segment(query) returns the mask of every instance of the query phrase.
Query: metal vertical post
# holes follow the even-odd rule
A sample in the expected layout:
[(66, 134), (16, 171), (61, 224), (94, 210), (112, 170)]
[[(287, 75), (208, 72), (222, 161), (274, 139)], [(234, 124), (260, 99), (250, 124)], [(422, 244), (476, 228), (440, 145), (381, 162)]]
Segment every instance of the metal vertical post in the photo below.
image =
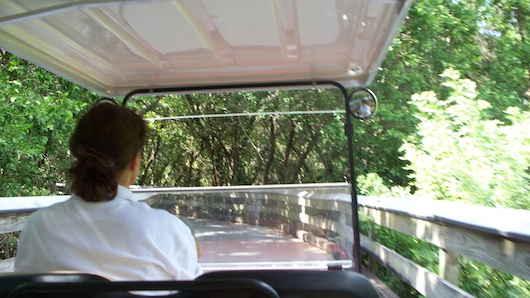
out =
[(352, 226), (354, 239), (353, 248), (354, 267), (355, 271), (361, 273), (361, 268), (362, 262), (361, 255), (360, 234), (360, 230), (358, 212), (358, 205), (356, 185), (356, 178), (354, 160), (354, 152), (353, 148), (354, 134), (354, 126), (352, 122), (351, 117), (348, 112), (349, 106), (349, 97), (345, 96), (346, 121), (345, 126), (345, 134), (347, 135), (348, 143), (348, 157), (350, 174), (351, 192), (350, 190), (351, 195), (352, 205), (351, 204), (352, 212)]

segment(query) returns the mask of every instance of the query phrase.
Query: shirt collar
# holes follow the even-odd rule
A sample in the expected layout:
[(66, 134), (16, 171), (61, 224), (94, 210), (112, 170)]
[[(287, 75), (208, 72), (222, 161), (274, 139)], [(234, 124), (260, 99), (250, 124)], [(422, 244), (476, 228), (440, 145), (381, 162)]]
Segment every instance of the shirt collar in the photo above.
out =
[(119, 197), (124, 199), (136, 202), (138, 200), (134, 195), (129, 188), (123, 186), (118, 184), (117, 194), (115, 199)]
[[(138, 198), (132, 193), (130, 189), (124, 186), (118, 184), (117, 187), (117, 193), (113, 200), (109, 200), (113, 201), (119, 198), (119, 199), (123, 199), (135, 202), (139, 201), (139, 198)], [(84, 201), (82, 198), (75, 194), (72, 194), (71, 198), (76, 199), (74, 200)], [(110, 202), (109, 201), (105, 201), (108, 202)]]

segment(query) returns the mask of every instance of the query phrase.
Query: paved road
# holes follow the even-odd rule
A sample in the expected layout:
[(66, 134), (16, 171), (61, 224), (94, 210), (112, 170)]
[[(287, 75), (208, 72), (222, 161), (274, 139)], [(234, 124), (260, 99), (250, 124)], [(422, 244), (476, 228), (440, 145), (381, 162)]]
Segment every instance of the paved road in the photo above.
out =
[(328, 262), (333, 262), (333, 257), (324, 251), (298, 239), (282, 233), (277, 229), (266, 227), (196, 219), (183, 219), (193, 231), (201, 249), (201, 256), (199, 260), (205, 270), (212, 268), (220, 269), (250, 267), (248, 268), (291, 267), (324, 266)]

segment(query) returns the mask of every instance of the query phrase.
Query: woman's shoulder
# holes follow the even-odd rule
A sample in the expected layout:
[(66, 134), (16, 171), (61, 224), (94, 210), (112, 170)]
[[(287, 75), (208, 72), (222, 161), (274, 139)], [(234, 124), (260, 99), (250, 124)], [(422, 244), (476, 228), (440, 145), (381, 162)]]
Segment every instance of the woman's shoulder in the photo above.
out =
[(51, 205), (39, 208), (28, 216), (25, 226), (33, 226), (40, 227), (44, 224), (49, 225), (50, 218), (55, 222), (60, 218), (64, 217), (64, 216), (69, 214), (68, 209), (72, 202), (72, 196), (66, 200), (61, 202), (56, 202)]
[(139, 218), (143, 222), (152, 221), (161, 224), (165, 223), (170, 224), (175, 224), (179, 225), (184, 223), (175, 215), (164, 209), (154, 208), (150, 206), (144, 202), (138, 202), (134, 201), (130, 206), (131, 209), (128, 210), (129, 214)]
[[(155, 233), (157, 239), (172, 239), (175, 241), (178, 239), (183, 239), (191, 237), (191, 229), (176, 215), (162, 209), (153, 208), (144, 203), (139, 202), (136, 204), (136, 210), (127, 214), (123, 222), (129, 222), (129, 227), (134, 226), (137, 231), (143, 231), (145, 233), (150, 234)], [(167, 240), (159, 240), (163, 242)]]
[(154, 217), (158, 224), (163, 224), (174, 225), (178, 227), (188, 227), (174, 214), (173, 214), (166, 210), (155, 208), (149, 207)]

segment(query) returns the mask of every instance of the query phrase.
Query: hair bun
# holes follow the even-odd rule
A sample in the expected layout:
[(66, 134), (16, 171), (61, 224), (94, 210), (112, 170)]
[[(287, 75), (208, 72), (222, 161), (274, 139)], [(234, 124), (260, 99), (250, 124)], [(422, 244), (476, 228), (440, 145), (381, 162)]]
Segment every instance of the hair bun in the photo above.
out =
[(89, 158), (93, 158), (97, 160), (100, 164), (109, 169), (113, 168), (115, 164), (112, 158), (106, 155), (101, 153), (94, 149), (88, 146), (84, 145), (80, 145), (77, 150), (77, 154), (81, 157)]

